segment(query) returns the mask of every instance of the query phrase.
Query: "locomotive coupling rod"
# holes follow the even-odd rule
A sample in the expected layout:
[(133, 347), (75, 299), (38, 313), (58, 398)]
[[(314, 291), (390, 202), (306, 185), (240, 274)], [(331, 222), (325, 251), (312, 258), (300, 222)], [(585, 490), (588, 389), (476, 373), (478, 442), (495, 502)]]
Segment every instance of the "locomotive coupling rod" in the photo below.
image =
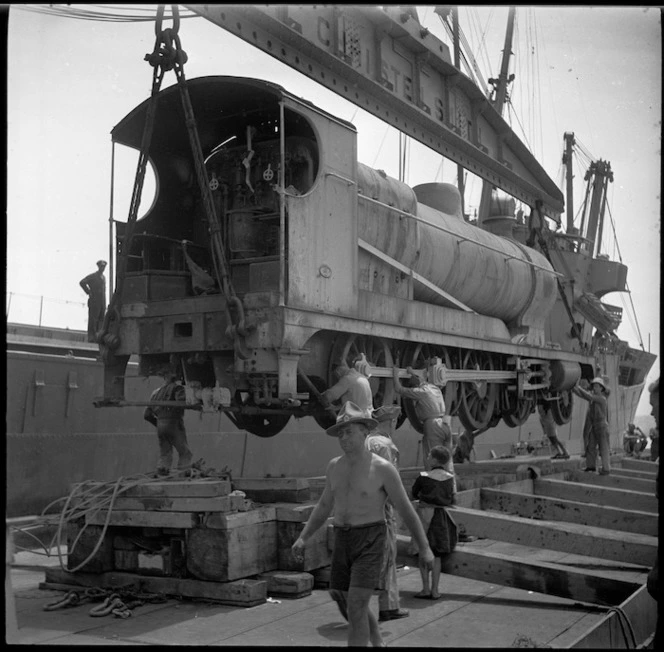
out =
[[(435, 368), (434, 378), (429, 378), (426, 370), (414, 370), (417, 375), (426, 380), (435, 384), (444, 386), (448, 382), (458, 382), (487, 381), (497, 383), (506, 383), (517, 380), (517, 371), (503, 370), (461, 369), (449, 369), (444, 365), (440, 365)], [(375, 367), (368, 364), (355, 367), (367, 377), (393, 378), (393, 368)], [(412, 375), (405, 369), (399, 369), (398, 378), (408, 378)]]

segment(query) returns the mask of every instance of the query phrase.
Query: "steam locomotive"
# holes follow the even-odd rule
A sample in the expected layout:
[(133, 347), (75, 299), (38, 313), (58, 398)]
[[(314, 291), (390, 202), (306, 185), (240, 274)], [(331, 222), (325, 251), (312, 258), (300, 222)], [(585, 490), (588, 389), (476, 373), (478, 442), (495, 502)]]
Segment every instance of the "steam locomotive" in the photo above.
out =
[[(187, 81), (208, 187), (199, 185), (177, 85), (160, 92), (149, 154), (157, 182), (153, 205), (131, 230), (118, 223), (116, 289), (99, 342), (104, 364), (104, 396), (99, 405), (125, 405), (124, 376), (129, 357), (138, 355), (140, 374), (152, 376), (168, 365), (180, 372), (190, 404), (224, 411), (237, 426), (261, 437), (277, 435), (293, 417), (313, 416), (323, 428), (334, 418), (320, 396), (335, 381), (333, 370), (342, 359), (369, 375), (376, 406), (400, 401), (393, 389), (392, 367), (410, 368), (443, 388), (448, 414), (456, 414), (465, 428), (476, 429), (503, 421), (513, 428), (524, 422), (540, 402), (549, 401), (557, 424), (568, 423), (572, 412), (572, 388), (581, 375), (592, 376), (593, 360), (586, 348), (593, 327), (580, 320), (572, 330), (559, 289), (561, 276), (539, 249), (525, 244), (531, 231), (513, 215), (514, 200), (494, 201), (482, 229), (463, 218), (458, 190), (450, 184), (427, 183), (413, 188), (358, 162), (355, 127), (272, 83), (248, 78), (212, 76)], [(112, 131), (113, 141), (139, 150), (148, 115), (148, 100), (131, 111)], [(421, 432), (413, 406), (405, 400), (403, 414)]]

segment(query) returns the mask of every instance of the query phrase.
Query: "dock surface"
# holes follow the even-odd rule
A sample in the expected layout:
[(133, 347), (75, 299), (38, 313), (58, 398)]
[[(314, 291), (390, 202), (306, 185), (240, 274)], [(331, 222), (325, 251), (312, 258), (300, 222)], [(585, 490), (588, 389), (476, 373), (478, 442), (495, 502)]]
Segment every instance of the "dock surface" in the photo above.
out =
[[(606, 529), (617, 508), (635, 511), (630, 501), (639, 499), (647, 509), (640, 519), (658, 518), (647, 500), (650, 494), (622, 487), (624, 483), (652, 482), (654, 467), (626, 464), (609, 477), (591, 477), (571, 467), (567, 476), (550, 472), (547, 478), (504, 483), (468, 490), (458, 509), (458, 519), (479, 535), (472, 541), (460, 542), (441, 575), (439, 601), (415, 599), (422, 586), (416, 557), (408, 556), (400, 536), (398, 582), (402, 607), (411, 611), (408, 618), (379, 623), (387, 647), (485, 647), (618, 648), (651, 647), (656, 604), (646, 591), (648, 566), (625, 557), (620, 546), (631, 537), (642, 546), (644, 555), (650, 555), (657, 537)], [(325, 588), (314, 588), (310, 594), (296, 598), (268, 598), (267, 602), (253, 606), (231, 606), (208, 600), (169, 596), (162, 602), (139, 605), (126, 617), (91, 617), (92, 601), (47, 612), (43, 607), (65, 596), (68, 588), (44, 581), (47, 571), (61, 567), (55, 549), (47, 555), (33, 551), (16, 551), (9, 569), (18, 627), (14, 642), (29, 645), (193, 645), (290, 647), (347, 645), (347, 625)], [(587, 522), (564, 521), (559, 515), (563, 509), (585, 513)], [(565, 550), (567, 539), (598, 542), (581, 548), (578, 543)], [(531, 531), (543, 532), (545, 544), (537, 543)], [(370, 607), (377, 614), (379, 601), (373, 596)], [(531, 491), (522, 491), (523, 482), (530, 482)], [(630, 478), (637, 470), (645, 476)]]

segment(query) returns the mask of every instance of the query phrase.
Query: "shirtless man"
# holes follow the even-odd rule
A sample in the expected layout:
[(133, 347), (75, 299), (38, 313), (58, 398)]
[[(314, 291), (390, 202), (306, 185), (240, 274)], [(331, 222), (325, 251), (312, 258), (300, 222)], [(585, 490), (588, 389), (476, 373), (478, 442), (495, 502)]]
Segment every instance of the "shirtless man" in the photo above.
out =
[(337, 383), (322, 393), (324, 401), (333, 402), (340, 401), (342, 406), (349, 401), (355, 403), (360, 409), (373, 411), (373, 401), (372, 390), (368, 379), (356, 369), (349, 367), (345, 361), (341, 360), (335, 369), (335, 373), (338, 379)]
[(397, 470), (392, 464), (369, 451), (365, 441), (367, 434), (378, 425), (368, 411), (362, 410), (352, 402), (346, 402), (338, 414), (336, 424), (326, 431), (329, 435), (337, 437), (344, 454), (331, 460), (327, 467), (325, 488), (301, 534), (292, 547), (294, 554), (301, 554), (309, 538), (324, 524), (334, 508), (334, 547), (331, 566), (330, 594), (346, 610), (349, 622), (348, 646), (384, 646), (377, 621), (369, 607), (369, 600), (379, 584), (386, 538), (385, 505), (388, 496), (418, 543), (420, 559), (431, 568), (434, 558), (421, 523), (406, 493)]

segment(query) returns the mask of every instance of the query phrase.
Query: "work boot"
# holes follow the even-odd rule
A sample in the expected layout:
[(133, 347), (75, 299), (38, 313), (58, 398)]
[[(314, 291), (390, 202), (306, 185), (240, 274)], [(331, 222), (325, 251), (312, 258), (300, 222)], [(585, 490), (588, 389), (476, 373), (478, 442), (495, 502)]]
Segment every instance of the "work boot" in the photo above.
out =
[(379, 611), (379, 621), (381, 622), (408, 617), (410, 612), (406, 609), (401, 608), (397, 609)]
[(162, 467), (158, 467), (156, 471), (157, 475), (160, 476), (167, 476), (170, 474), (170, 470), (168, 468)]

